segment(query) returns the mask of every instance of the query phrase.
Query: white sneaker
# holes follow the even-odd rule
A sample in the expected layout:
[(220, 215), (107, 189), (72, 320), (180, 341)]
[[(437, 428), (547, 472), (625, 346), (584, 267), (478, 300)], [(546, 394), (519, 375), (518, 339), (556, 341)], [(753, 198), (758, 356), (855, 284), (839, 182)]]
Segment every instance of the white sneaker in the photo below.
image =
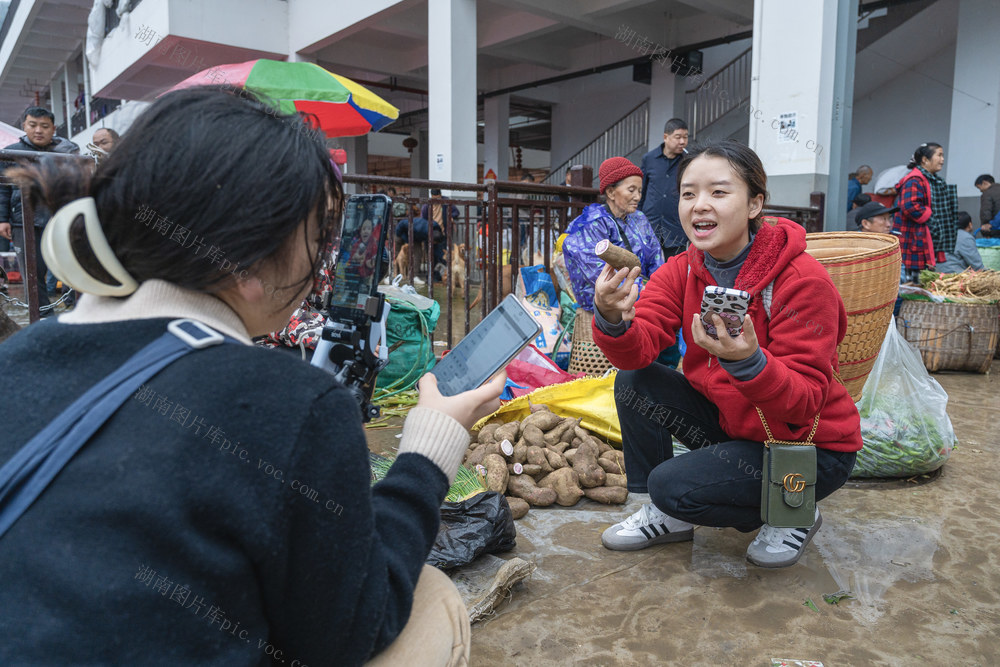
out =
[(753, 541), (748, 547), (746, 557), (748, 561), (761, 567), (770, 568), (778, 568), (793, 565), (799, 560), (806, 546), (820, 527), (822, 523), (822, 518), (817, 506), (815, 516), (815, 523), (809, 528), (779, 528), (764, 524)]
[(422, 286), (426, 285), (426, 281), (422, 279), (418, 276), (415, 276), (413, 280), (413, 284), (416, 286)]
[(639, 550), (657, 544), (684, 541), (693, 539), (693, 524), (676, 519), (662, 512), (651, 503), (642, 505), (638, 511), (623, 521), (606, 529), (602, 536), (602, 543), (607, 549), (624, 551)]

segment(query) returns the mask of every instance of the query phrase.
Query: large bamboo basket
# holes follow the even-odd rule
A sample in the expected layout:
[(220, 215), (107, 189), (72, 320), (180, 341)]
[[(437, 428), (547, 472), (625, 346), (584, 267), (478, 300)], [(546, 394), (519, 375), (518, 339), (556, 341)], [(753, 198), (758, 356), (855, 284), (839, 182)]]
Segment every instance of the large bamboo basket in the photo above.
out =
[(864, 383), (874, 364), (891, 321), (899, 287), (901, 259), (898, 239), (893, 235), (847, 231), (806, 234), (808, 252), (826, 268), (844, 303), (848, 321), (847, 332), (838, 347), (838, 357), (841, 377), (854, 401), (860, 400)]
[(611, 363), (593, 340), (592, 331), (593, 314), (580, 308), (576, 312), (574, 325), (568, 373), (583, 373), (594, 376), (601, 376), (612, 367)]
[(950, 370), (969, 371), (980, 373), (988, 373), (1000, 335), (1000, 322), (997, 304), (938, 303), (907, 300), (901, 307), (897, 327), (906, 340), (914, 344), (920, 351), (924, 364), (928, 371)]

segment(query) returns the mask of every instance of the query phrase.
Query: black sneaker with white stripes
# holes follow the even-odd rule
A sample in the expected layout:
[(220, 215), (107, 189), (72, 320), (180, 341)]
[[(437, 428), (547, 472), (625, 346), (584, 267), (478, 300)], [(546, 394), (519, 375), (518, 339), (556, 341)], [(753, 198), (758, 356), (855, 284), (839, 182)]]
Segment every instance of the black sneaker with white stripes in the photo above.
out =
[(748, 561), (761, 567), (770, 568), (786, 567), (795, 564), (801, 556), (806, 546), (820, 527), (822, 523), (822, 517), (817, 507), (815, 515), (815, 523), (809, 528), (777, 528), (766, 524), (762, 527), (754, 540), (747, 549), (746, 557)]
[(642, 505), (638, 511), (623, 521), (612, 526), (605, 530), (602, 536), (602, 543), (607, 549), (624, 551), (639, 550), (657, 544), (693, 540), (693, 525), (669, 516), (662, 512), (651, 503)]

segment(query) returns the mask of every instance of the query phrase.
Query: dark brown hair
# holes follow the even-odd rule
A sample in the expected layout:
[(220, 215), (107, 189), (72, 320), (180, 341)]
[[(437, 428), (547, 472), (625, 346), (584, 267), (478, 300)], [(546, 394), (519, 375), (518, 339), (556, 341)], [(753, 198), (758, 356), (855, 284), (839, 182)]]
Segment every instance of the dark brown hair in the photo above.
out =
[[(678, 168), (677, 182), (679, 188), (684, 173), (693, 160), (702, 156), (720, 157), (727, 160), (734, 172), (747, 186), (750, 200), (758, 195), (763, 195), (765, 204), (768, 198), (767, 185), (767, 176), (760, 159), (754, 151), (745, 145), (729, 139), (717, 142), (693, 147), (683, 156)], [(760, 227), (763, 211), (750, 221), (749, 228), (754, 234)]]
[[(105, 236), (122, 266), (139, 282), (157, 278), (199, 292), (214, 293), (271, 261), (281, 271), (289, 257), (288, 242), (302, 223), (315, 214), (320, 226), (322, 250), (336, 231), (343, 194), (321, 134), (301, 116), (282, 114), (249, 91), (227, 87), (199, 87), (168, 93), (152, 104), (121, 140), (115, 151), (96, 169), (64, 160), (46, 160), (9, 170), (36, 203), (41, 201), (52, 211), (80, 197), (93, 196)], [(98, 279), (115, 284), (101, 268), (85, 240), (82, 218), (71, 229), (72, 246), (82, 265)], [(299, 287), (296, 294), (312, 280), (321, 259), (315, 256), (312, 273), (279, 288)]]
[(931, 159), (936, 151), (937, 148), (942, 148), (940, 144), (932, 142), (920, 144), (915, 151), (911, 160), (907, 165), (908, 170), (922, 165), (922, 159)]

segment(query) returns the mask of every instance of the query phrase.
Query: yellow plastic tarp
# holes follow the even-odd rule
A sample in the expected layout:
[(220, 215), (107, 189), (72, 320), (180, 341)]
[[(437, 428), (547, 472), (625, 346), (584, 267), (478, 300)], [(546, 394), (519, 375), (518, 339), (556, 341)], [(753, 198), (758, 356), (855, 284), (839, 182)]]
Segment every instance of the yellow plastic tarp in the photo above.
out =
[(536, 405), (541, 404), (547, 405), (551, 411), (561, 416), (581, 419), (581, 426), (610, 442), (621, 444), (622, 440), (620, 424), (614, 398), (615, 371), (604, 377), (598, 378), (583, 378), (560, 384), (543, 387), (506, 403), (496, 412), (477, 423), (473, 428), (477, 430), (495, 417), (500, 417), (504, 422), (519, 421), (530, 414), (529, 402)]

